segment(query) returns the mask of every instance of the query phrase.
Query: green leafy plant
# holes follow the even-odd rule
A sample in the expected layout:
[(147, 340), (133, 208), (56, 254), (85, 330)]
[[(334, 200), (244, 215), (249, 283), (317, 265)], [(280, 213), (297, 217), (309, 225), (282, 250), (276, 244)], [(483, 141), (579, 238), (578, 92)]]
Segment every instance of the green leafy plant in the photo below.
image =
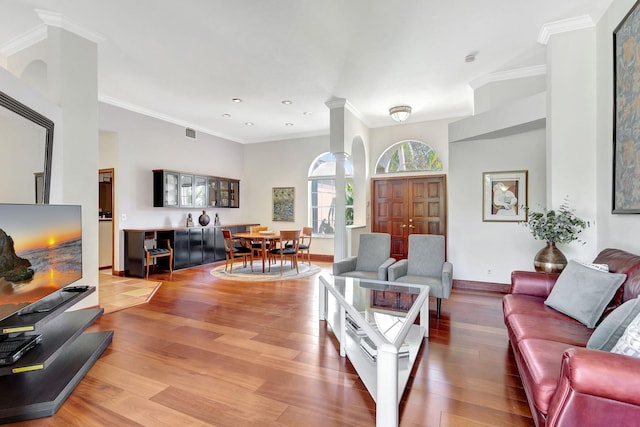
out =
[(575, 241), (586, 243), (578, 238), (579, 233), (586, 228), (590, 227), (590, 223), (579, 218), (575, 215), (574, 210), (570, 208), (568, 199), (565, 199), (558, 210), (547, 210), (546, 208), (541, 211), (532, 211), (527, 207), (522, 207), (528, 212), (528, 221), (521, 223), (528, 228), (535, 239), (546, 241), (552, 243), (568, 243)]

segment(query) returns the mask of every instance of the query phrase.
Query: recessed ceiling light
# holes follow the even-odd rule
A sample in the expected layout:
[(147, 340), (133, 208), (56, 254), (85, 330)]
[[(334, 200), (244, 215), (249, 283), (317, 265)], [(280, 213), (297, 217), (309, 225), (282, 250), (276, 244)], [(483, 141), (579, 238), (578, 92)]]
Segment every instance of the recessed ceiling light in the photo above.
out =
[(236, 103), (241, 103), (242, 101), (242, 99), (238, 98), (233, 98), (232, 101)]
[(252, 122), (245, 122), (245, 125), (248, 126), (254, 126), (254, 123)]
[(284, 100), (283, 99), (282, 104), (287, 105), (291, 105), (293, 102), (290, 100)]
[(294, 126), (294, 124), (289, 122), (285, 123), (285, 126), (290, 126), (288, 127)]
[(476, 58), (477, 52), (473, 51), (475, 52), (470, 52), (469, 54), (465, 56), (465, 62), (469, 63), (474, 62)]
[(222, 117), (226, 118), (230, 118), (231, 116), (230, 114), (226, 113), (225, 113), (221, 115), (223, 116)]
[(312, 112), (306, 111), (302, 113), (304, 114), (302, 115), (308, 116), (312, 115)]

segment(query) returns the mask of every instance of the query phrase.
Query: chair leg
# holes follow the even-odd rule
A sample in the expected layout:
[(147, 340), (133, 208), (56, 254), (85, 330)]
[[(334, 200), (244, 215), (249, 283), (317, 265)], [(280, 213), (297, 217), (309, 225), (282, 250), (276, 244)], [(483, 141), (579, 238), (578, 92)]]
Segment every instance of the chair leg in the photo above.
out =
[(441, 312), (441, 304), (442, 300), (441, 298), (437, 298), (436, 301), (437, 308), (436, 313), (436, 318), (440, 318)]

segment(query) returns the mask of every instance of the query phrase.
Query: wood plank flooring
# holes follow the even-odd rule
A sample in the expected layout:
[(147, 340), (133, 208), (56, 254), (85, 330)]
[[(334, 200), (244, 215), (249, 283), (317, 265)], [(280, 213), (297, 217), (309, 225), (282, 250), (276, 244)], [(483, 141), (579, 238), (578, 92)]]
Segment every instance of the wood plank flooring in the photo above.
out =
[[(375, 426), (375, 404), (349, 362), (339, 356), (336, 341), (324, 322), (318, 320), (317, 277), (278, 282), (255, 283), (224, 281), (210, 276), (211, 265), (149, 277), (164, 282), (149, 303), (104, 315), (90, 330), (115, 330), (114, 341), (54, 416), (15, 424), (29, 426)], [(442, 319), (435, 319), (435, 300), (431, 301), (430, 333), (401, 403), (400, 426), (532, 426), (533, 422), (508, 345), (507, 335), (502, 320), (500, 295), (469, 291), (454, 291), (452, 297), (442, 302)], [(318, 263), (327, 273), (332, 265)]]

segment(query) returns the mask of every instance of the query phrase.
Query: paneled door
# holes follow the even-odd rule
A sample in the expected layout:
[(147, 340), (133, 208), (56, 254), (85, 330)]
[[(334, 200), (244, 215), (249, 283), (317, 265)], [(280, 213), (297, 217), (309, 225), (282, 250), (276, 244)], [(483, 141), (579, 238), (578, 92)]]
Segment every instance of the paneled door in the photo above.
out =
[(444, 175), (422, 177), (381, 178), (372, 180), (372, 231), (388, 233), (391, 235), (391, 256), (397, 259), (403, 259), (407, 257), (408, 249), (408, 235), (413, 234), (433, 234), (446, 235), (446, 180)]

